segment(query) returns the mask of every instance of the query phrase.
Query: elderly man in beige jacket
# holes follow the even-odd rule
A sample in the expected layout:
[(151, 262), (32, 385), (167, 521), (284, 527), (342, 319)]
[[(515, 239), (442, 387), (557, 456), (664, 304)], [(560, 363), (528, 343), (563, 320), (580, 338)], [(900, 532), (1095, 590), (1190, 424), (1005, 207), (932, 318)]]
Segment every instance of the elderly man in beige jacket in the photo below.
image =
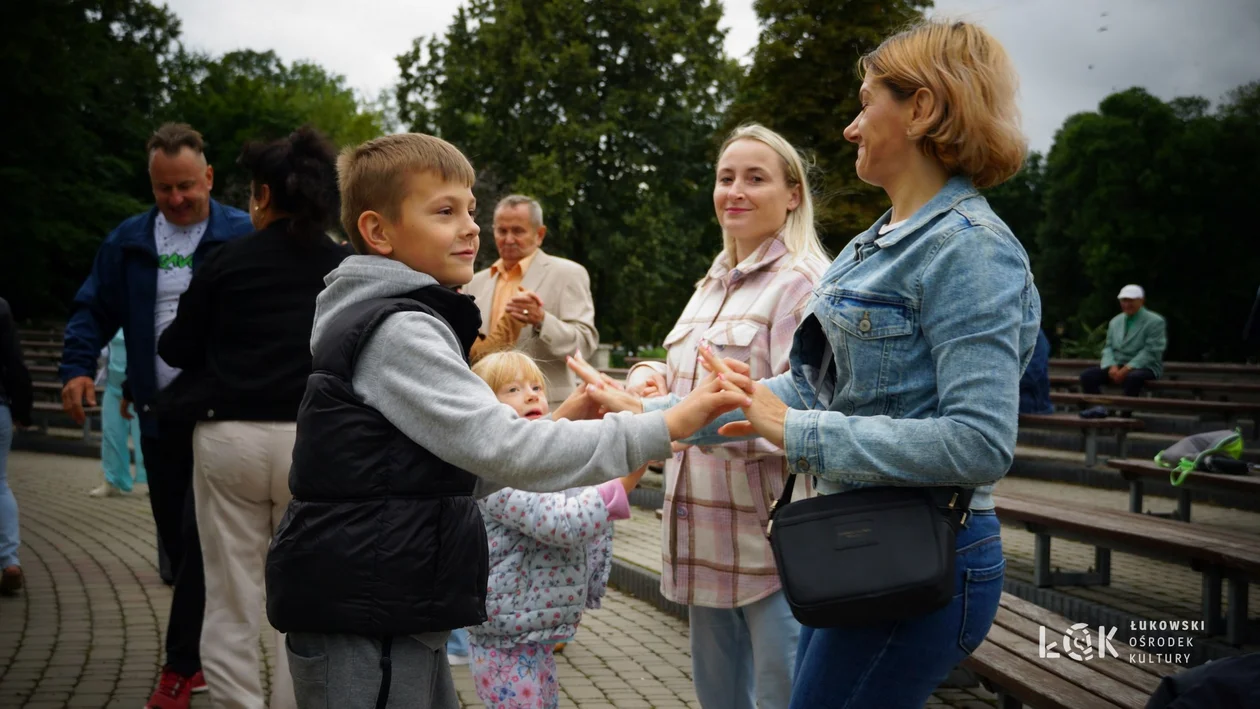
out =
[(547, 380), (547, 396), (553, 408), (571, 393), (577, 383), (565, 364), (565, 357), (577, 351), (590, 358), (598, 343), (599, 337), (594, 322), (594, 308), (588, 272), (582, 265), (569, 260), (548, 255), (540, 247), (546, 235), (541, 206), (535, 199), (519, 194), (501, 199), (494, 212), (494, 239), (500, 258), (488, 268), (475, 274), (463, 292), (474, 297), (481, 311), (481, 336), (490, 335), (501, 318), (510, 318), (521, 327), (514, 347), (535, 359)]

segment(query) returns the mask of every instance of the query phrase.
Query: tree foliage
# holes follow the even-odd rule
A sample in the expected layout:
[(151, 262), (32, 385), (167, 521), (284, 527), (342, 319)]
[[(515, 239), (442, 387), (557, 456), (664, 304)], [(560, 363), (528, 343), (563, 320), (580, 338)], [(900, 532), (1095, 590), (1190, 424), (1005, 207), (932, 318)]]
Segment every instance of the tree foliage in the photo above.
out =
[[(1260, 251), (1254, 244), (1254, 228), (1243, 212), (1260, 188), (1260, 85), (1260, 81), (1235, 90), (1214, 113), (1203, 98), (1183, 98), (1165, 102), (1136, 87), (1107, 97), (1096, 111), (1071, 116), (1058, 132), (1041, 177), (1043, 198), (1036, 236), (1034, 268), (1043, 301), (1047, 330), (1063, 322), (1070, 334), (1096, 325), (1117, 314), (1115, 295), (1125, 283), (1141, 283), (1147, 290), (1147, 305), (1169, 319), (1169, 359), (1230, 359), (1244, 356), (1240, 334), (1260, 280)], [(1006, 219), (1026, 219), (1009, 214), (998, 211)]]
[(33, 3), (9, 3), (4, 9), (6, 37), (0, 48), (0, 90), (5, 98), (9, 139), (0, 143), (0, 198), (6, 218), (0, 262), (0, 291), (21, 318), (34, 314), (60, 314), (91, 265), (97, 242), (124, 217), (141, 209), (147, 185), (142, 148), (168, 85), (167, 68), (176, 54), (180, 22), (167, 10), (143, 0), (49, 0)]
[(207, 140), (207, 157), (215, 167), (215, 197), (242, 209), (248, 202), (248, 177), (235, 162), (242, 145), (251, 140), (277, 139), (308, 123), (322, 131), (337, 145), (357, 144), (381, 134), (384, 120), (379, 110), (364, 109), (341, 75), (331, 74), (316, 64), (300, 61), (287, 65), (272, 51), (239, 50), (214, 58), (198, 54), (182, 54), (172, 80), (175, 88), (164, 114), (170, 119), (191, 123)]
[(711, 204), (714, 139), (738, 69), (724, 54), (720, 4), (714, 0), (473, 0), (459, 11), (444, 37), (416, 41), (410, 52), (398, 58), (402, 73), (397, 95), (402, 117), (415, 130), (437, 134), (463, 149), (477, 169), (484, 261), (493, 258), (491, 212), (496, 199), (510, 192), (530, 193), (542, 202), (549, 233), (543, 248), (586, 265), (591, 272), (599, 330), (604, 341), (659, 342), (721, 244)]
[(99, 243), (123, 219), (147, 208), (152, 202), (143, 147), (150, 133), (164, 120), (187, 121), (206, 134), (217, 170), (216, 196), (241, 206), (247, 198), (234, 159), (246, 139), (277, 137), (309, 121), (344, 144), (378, 135), (383, 125), (378, 111), (364, 110), (341, 78), (309, 63), (284, 64), (271, 52), (240, 51), (214, 58), (185, 51), (179, 41), (180, 21), (166, 8), (145, 0), (44, 0), (32, 3), (8, 3), (4, 11), (7, 35), (0, 52), (5, 70), (0, 76), (11, 138), (0, 144), (0, 194), (6, 219), (0, 263), (0, 294), (9, 301), (20, 318), (64, 318), (69, 302), (88, 272)]
[(834, 254), (887, 209), (887, 198), (881, 190), (859, 181), (855, 171), (856, 147), (845, 139), (842, 133), (860, 110), (858, 92), (861, 82), (856, 68), (859, 57), (877, 47), (884, 38), (921, 16), (922, 9), (932, 6), (930, 0), (756, 0), (754, 7), (762, 27), (751, 68), (740, 83), (735, 102), (729, 112), (727, 127), (754, 120), (779, 132), (815, 161), (814, 190), (821, 198), (817, 214), (825, 243)]

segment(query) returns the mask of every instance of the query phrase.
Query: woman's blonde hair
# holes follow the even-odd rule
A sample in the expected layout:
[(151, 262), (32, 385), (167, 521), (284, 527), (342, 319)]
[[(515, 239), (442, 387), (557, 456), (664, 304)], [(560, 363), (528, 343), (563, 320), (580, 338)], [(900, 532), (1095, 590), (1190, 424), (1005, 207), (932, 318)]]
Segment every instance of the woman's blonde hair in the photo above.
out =
[(1018, 78), (1008, 54), (994, 37), (977, 25), (960, 21), (926, 20), (884, 40), (879, 47), (861, 59), (858, 68), (864, 79), (882, 81), (901, 101), (909, 98), (922, 87), (931, 91), (935, 99), (933, 111), (918, 136), (923, 153), (939, 161), (951, 173), (967, 175), (978, 188), (999, 185), (1018, 171), (1026, 154), (1027, 142), (1021, 131), (1016, 96)]
[[(780, 157), (787, 185), (800, 189), (800, 201), (796, 209), (789, 211), (781, 234), (787, 250), (794, 260), (810, 256), (826, 261), (830, 260), (817, 235), (813, 199), (808, 181), (806, 163), (794, 146), (779, 134), (757, 123), (750, 123), (738, 127), (729, 134), (718, 153), (719, 161), (729, 146), (739, 140), (755, 140), (767, 146)], [(723, 230), (724, 249), (732, 266), (737, 265), (733, 238)]]
[(512, 381), (538, 382), (546, 389), (546, 380), (541, 370), (532, 358), (518, 351), (502, 351), (487, 355), (472, 366), (472, 372), (482, 379), (497, 393), (500, 388)]

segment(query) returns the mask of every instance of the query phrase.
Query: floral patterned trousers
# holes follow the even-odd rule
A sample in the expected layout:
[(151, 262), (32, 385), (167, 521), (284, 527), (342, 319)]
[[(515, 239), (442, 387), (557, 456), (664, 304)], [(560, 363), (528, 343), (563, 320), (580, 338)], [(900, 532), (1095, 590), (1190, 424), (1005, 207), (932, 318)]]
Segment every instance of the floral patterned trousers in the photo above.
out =
[(488, 709), (554, 709), (558, 706), (559, 692), (552, 646), (548, 644), (529, 643), (503, 648), (471, 645), (471, 669), (477, 693)]

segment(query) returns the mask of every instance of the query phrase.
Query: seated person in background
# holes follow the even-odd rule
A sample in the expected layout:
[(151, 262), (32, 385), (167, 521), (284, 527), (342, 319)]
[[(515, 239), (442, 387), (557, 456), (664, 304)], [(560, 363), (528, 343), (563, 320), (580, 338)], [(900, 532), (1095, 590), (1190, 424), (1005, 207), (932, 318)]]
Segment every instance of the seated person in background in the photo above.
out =
[(1050, 392), (1049, 371), (1050, 344), (1043, 330), (1039, 330), (1032, 357), (1019, 383), (1020, 402), (1019, 407), (1019, 414), (1053, 414), (1054, 408), (1049, 396)]
[[(1162, 361), (1167, 342), (1165, 318), (1144, 307), (1144, 289), (1137, 285), (1126, 285), (1118, 295), (1122, 313), (1111, 319), (1099, 367), (1091, 367), (1080, 374), (1082, 390), (1088, 394), (1100, 394), (1102, 385), (1108, 382), (1121, 387), (1125, 396), (1137, 397), (1146, 381), (1157, 379), (1162, 375)], [(1105, 407), (1096, 407), (1085, 414), (1100, 409), (1105, 415)]]

